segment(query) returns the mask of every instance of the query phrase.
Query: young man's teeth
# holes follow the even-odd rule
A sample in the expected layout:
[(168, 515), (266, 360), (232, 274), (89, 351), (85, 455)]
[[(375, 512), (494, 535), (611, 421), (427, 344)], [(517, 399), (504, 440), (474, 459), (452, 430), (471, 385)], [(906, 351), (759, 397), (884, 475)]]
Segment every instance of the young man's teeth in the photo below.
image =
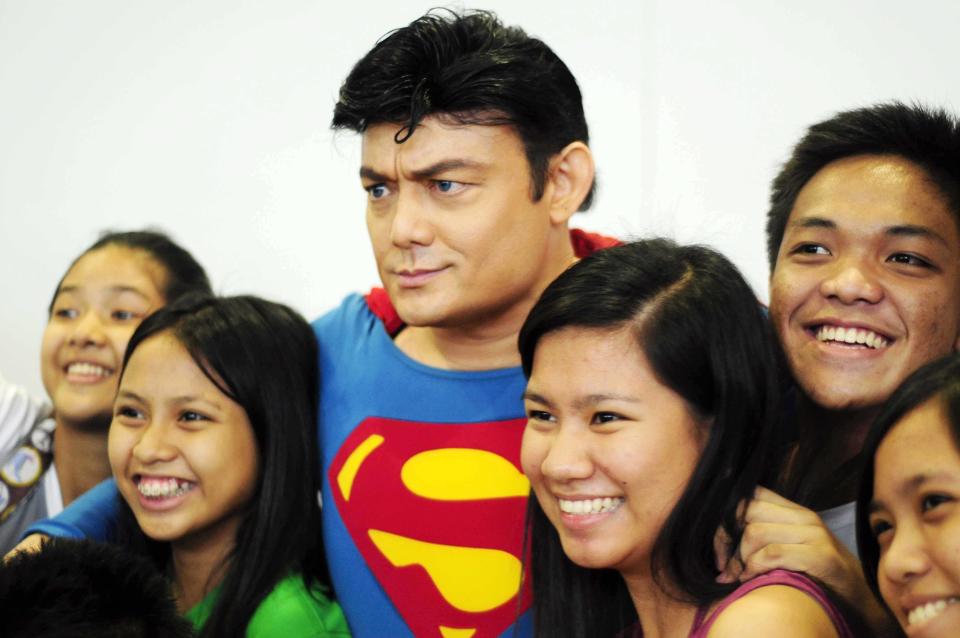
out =
[(851, 344), (861, 344), (874, 349), (880, 349), (886, 347), (888, 342), (886, 338), (872, 331), (863, 329), (838, 327), (823, 325), (818, 330), (815, 337), (822, 342), (830, 341)]
[(190, 482), (181, 482), (176, 479), (171, 478), (167, 479), (141, 479), (137, 486), (141, 494), (149, 498), (168, 498), (180, 496), (193, 488), (194, 484)]
[(103, 377), (108, 376), (112, 372), (107, 368), (95, 364), (84, 362), (75, 362), (77, 363), (72, 363), (67, 366), (67, 373), (82, 376), (96, 376)]
[(617, 508), (622, 503), (624, 499), (619, 497), (605, 497), (601, 498), (577, 500), (558, 499), (559, 505), (562, 512), (569, 514), (578, 514), (582, 515), (603, 513), (611, 511)]
[(910, 611), (908, 615), (908, 625), (912, 625), (926, 623), (941, 613), (948, 606), (959, 601), (960, 598), (954, 597), (933, 601), (917, 607)]

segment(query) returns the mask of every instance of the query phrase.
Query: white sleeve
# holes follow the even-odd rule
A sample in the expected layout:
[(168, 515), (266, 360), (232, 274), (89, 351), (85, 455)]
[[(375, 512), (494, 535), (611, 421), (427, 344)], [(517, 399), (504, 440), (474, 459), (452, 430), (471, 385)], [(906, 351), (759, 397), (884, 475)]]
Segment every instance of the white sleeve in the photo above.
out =
[(51, 407), (47, 401), (30, 396), (24, 388), (8, 383), (0, 374), (0, 457), (6, 455), (40, 418), (49, 416), (51, 412)]

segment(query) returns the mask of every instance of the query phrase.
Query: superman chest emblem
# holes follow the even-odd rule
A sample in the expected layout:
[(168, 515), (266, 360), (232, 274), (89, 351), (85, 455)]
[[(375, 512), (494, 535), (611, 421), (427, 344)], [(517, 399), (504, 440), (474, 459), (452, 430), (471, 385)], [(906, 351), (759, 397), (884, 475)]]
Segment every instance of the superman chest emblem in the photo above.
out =
[(327, 474), (339, 513), (359, 552), (414, 635), (447, 638), (479, 638), (500, 636), (530, 605), (529, 585), (522, 588), (522, 552), (523, 526), (529, 483), (520, 470), (519, 453), (525, 419), (465, 424), (430, 424), (370, 417), (361, 423), (345, 441), (334, 458)]

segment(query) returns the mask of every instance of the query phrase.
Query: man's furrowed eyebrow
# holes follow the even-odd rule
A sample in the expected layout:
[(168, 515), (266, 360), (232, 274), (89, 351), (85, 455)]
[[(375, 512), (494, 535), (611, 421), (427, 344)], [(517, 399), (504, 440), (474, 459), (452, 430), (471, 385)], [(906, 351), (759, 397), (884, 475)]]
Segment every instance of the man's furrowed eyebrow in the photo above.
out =
[(887, 235), (905, 237), (919, 237), (931, 239), (949, 247), (949, 244), (945, 238), (935, 231), (927, 226), (910, 224), (890, 226), (885, 231)]
[(430, 179), (447, 171), (459, 169), (482, 169), (488, 166), (486, 163), (478, 162), (473, 160), (454, 158), (439, 161), (424, 168), (410, 171), (411, 177), (416, 180)]
[(361, 166), (359, 173), (360, 178), (369, 180), (375, 182), (385, 182), (389, 181), (387, 176), (367, 166)]

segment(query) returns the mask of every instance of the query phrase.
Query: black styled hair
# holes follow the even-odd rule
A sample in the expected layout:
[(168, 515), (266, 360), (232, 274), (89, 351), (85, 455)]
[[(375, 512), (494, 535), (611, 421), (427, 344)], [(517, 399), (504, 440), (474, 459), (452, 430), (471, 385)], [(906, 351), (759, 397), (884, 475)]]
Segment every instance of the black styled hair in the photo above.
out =
[[(108, 231), (101, 234), (100, 238), (80, 254), (70, 265), (65, 272), (64, 277), (83, 256), (108, 246), (117, 246), (143, 252), (164, 269), (166, 276), (162, 293), (166, 303), (170, 303), (187, 294), (196, 293), (212, 294), (211, 285), (204, 269), (190, 253), (175, 242), (165, 233), (155, 230), (140, 230), (136, 231)], [(62, 277), (56, 288), (48, 309), (48, 314), (52, 313), (54, 303), (63, 283)]]
[[(434, 115), (457, 125), (510, 125), (522, 140), (531, 172), (533, 201), (543, 196), (550, 158), (574, 141), (590, 141), (579, 88), (567, 65), (542, 41), (528, 35), (518, 27), (505, 25), (490, 11), (455, 12), (449, 9), (436, 9), (383, 37), (353, 68), (342, 84), (331, 127), (363, 133), (371, 124), (388, 122), (404, 125), (394, 138), (398, 144), (406, 140), (425, 117)], [(593, 200), (595, 183), (578, 209), (587, 211)]]
[[(524, 374), (530, 378), (538, 342), (545, 335), (569, 327), (605, 330), (630, 329), (660, 382), (682, 396), (695, 413), (709, 419), (703, 451), (690, 481), (659, 533), (651, 559), (651, 568), (666, 594), (701, 605), (719, 599), (737, 586), (717, 583), (714, 537), (721, 527), (737, 546), (744, 526), (737, 504), (751, 497), (758, 483), (773, 477), (778, 417), (778, 367), (771, 328), (760, 303), (736, 267), (718, 252), (704, 246), (682, 246), (665, 239), (649, 239), (601, 251), (575, 264), (552, 283), (534, 306), (520, 332), (519, 344)], [(583, 569), (565, 557), (558, 535), (535, 498), (529, 498), (527, 530), (529, 543), (536, 636), (566, 637), (611, 636), (637, 619), (635, 611), (622, 577), (615, 571)]]
[[(292, 572), (301, 572), (308, 589), (314, 582), (326, 588), (329, 582), (323, 551), (318, 500), (319, 478), (316, 427), (318, 384), (318, 346), (312, 329), (298, 313), (283, 305), (250, 296), (223, 297), (189, 296), (161, 309), (143, 321), (131, 337), (125, 354), (121, 378), (133, 353), (146, 340), (161, 333), (172, 335), (188, 352), (200, 369), (222, 392), (244, 409), (253, 429), (260, 457), (260, 472), (254, 494), (246, 508), (237, 533), (236, 544), (224, 567), (224, 575), (216, 603), (200, 635), (205, 638), (242, 636), (256, 607), (278, 582)], [(168, 560), (169, 547), (130, 535), (130, 528), (138, 529), (130, 509), (124, 504), (124, 541), (140, 547), (161, 562)]]
[(9, 638), (59, 638), (65, 636), (80, 638), (188, 638), (194, 635), (192, 624), (180, 615), (165, 579), (150, 562), (120, 547), (92, 542), (53, 538), (45, 540), (39, 552), (20, 552), (0, 564), (0, 607), (3, 617), (3, 635)]
[(800, 191), (813, 176), (830, 163), (844, 158), (862, 155), (894, 155), (913, 162), (925, 171), (931, 183), (937, 187), (960, 225), (960, 119), (947, 111), (918, 104), (908, 105), (896, 101), (840, 112), (828, 119), (811, 126), (794, 148), (790, 157), (773, 181), (766, 227), (769, 267), (774, 268), (787, 223)]
[(953, 354), (927, 364), (916, 371), (907, 378), (885, 403), (871, 428), (863, 448), (864, 465), (857, 502), (856, 523), (858, 550), (867, 583), (878, 599), (882, 601), (878, 585), (879, 547), (870, 525), (870, 507), (873, 497), (876, 452), (887, 434), (910, 412), (935, 397), (941, 400), (955, 447), (960, 451), (960, 355)]

